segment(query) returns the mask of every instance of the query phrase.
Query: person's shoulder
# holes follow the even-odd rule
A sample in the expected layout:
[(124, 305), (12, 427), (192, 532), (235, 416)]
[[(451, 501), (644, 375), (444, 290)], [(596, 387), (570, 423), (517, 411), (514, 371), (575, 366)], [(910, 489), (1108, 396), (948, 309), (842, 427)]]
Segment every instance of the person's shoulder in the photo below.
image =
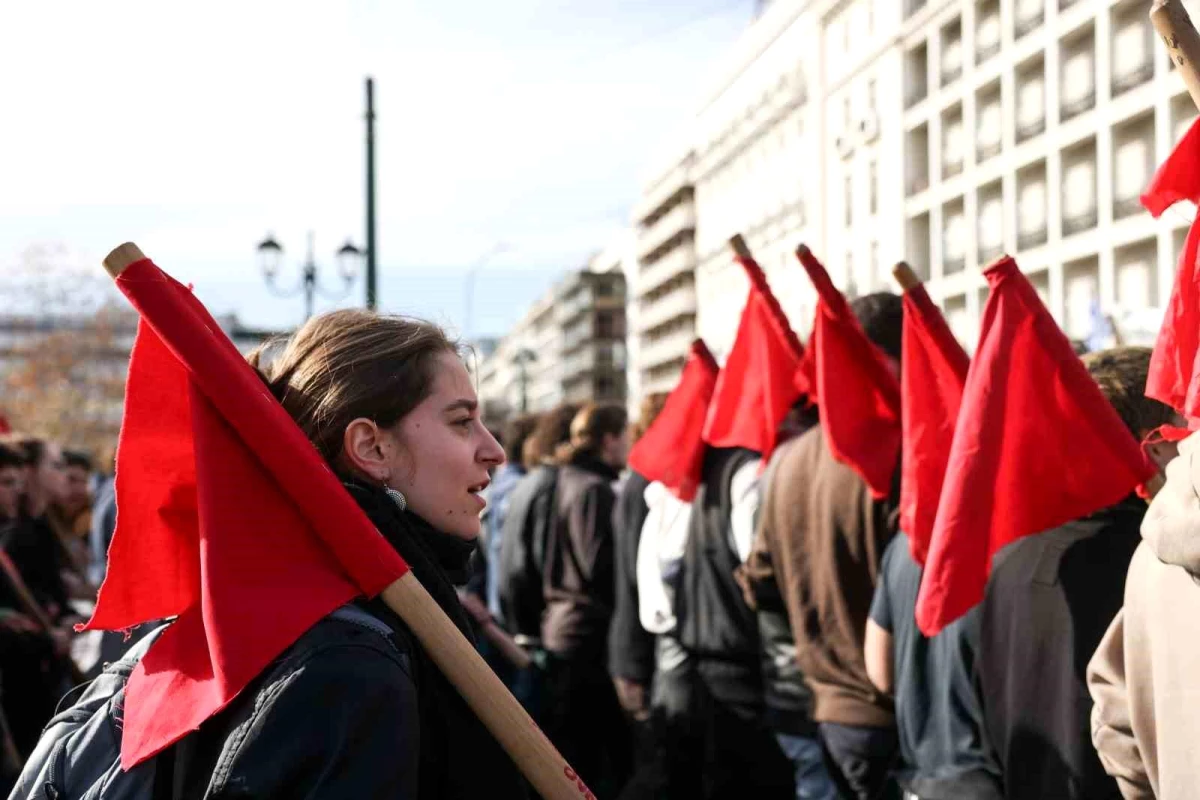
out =
[(277, 662), (267, 684), (290, 684), (336, 687), (347, 695), (366, 694), (389, 687), (402, 690), (413, 687), (412, 644), (405, 633), (391, 630), (386, 624), (367, 616), (366, 624), (330, 616), (320, 621), (296, 641)]

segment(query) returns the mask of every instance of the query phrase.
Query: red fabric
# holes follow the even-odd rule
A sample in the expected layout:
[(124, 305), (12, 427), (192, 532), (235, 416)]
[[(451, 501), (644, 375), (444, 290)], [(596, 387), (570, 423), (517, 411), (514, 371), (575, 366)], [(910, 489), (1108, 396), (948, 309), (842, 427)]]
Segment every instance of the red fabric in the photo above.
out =
[(902, 409), (902, 463), (900, 505), (900, 526), (909, 536), (911, 554), (920, 565), (925, 562), (969, 365), (968, 357), (922, 285), (905, 291), (901, 373), (901, 384), (904, 401)]
[(716, 385), (719, 369), (715, 360), (702, 340), (697, 339), (693, 343), (679, 382), (668, 397), (656, 419), (633, 447), (628, 458), (630, 468), (648, 480), (660, 482), (680, 500), (690, 503), (698, 489), (705, 446), (702, 440), (702, 433), (710, 401)]
[[(1200, 284), (1197, 257), (1200, 246), (1200, 219), (1194, 221), (1187, 236), (1165, 318), (1158, 335), (1151, 359), (1146, 389), (1147, 396), (1165, 403), (1193, 421), (1200, 417)], [(1200, 120), (1197, 120), (1156, 173), (1141, 199), (1144, 206), (1156, 217), (1181, 200), (1200, 203)]]
[(0, 434), (11, 433), (11, 427), (6, 417), (3, 413), (0, 413)]
[(116, 282), (141, 315), (130, 366), (117, 464), (118, 523), (109, 556), (109, 569), (88, 629), (120, 629), (173, 614), (180, 617), (149, 650), (129, 680), (124, 719), (121, 762), (126, 769), (172, 744), (229, 703), (250, 680), (321, 617), (358, 594), (375, 595), (408, 569), (345, 491), (333, 473), (192, 293), (145, 260), (130, 266)]
[(969, 370), (916, 609), (917, 624), (927, 636), (933, 635), (981, 601), (994, 554), (1006, 545), (1022, 537), (1062, 525), (1120, 501), (1157, 471), (1089, 374), (1015, 262), (1009, 257), (984, 270), (991, 290), (983, 315), (979, 345)]
[(775, 447), (779, 425), (800, 395), (794, 380), (804, 349), (771, 291), (761, 270), (753, 261), (738, 259), (750, 278), (751, 286), (741, 317), (733, 346), (719, 375), (703, 433), (703, 441), (715, 447), (743, 447), (760, 453), (765, 464)]
[(901, 447), (901, 400), (900, 387), (885, 355), (866, 336), (842, 295), (833, 284), (823, 266), (806, 248), (797, 254), (819, 295), (813, 331), (808, 345), (813, 354), (816, 386), (821, 405), (820, 422), (834, 457), (854, 469), (865, 481), (876, 499), (882, 499), (890, 494)]

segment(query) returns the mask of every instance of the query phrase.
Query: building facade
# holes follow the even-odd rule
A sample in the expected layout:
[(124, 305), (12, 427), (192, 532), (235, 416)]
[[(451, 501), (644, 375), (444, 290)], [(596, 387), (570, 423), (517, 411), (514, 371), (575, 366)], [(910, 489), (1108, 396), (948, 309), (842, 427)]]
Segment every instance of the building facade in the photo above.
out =
[[(918, 271), (964, 345), (973, 349), (987, 289), (980, 270), (1001, 253), (1014, 254), (1069, 337), (1088, 338), (1100, 316), (1111, 315), (1126, 341), (1150, 341), (1161, 318), (1192, 211), (1173, 210), (1156, 222), (1137, 200), (1152, 174), (1197, 114), (1152, 28), (1144, 0), (776, 0), (766, 6), (737, 42), (688, 130), (685, 158), (662, 161), (664, 180), (645, 188), (635, 214), (639, 235), (636, 295), (642, 391), (673, 384), (654, 347), (658, 331), (644, 320), (671, 319), (654, 280), (645, 280), (670, 255), (668, 216), (686, 217), (694, 262), (694, 297), (694, 328), (679, 340), (700, 334), (720, 360), (731, 345), (748, 284), (727, 250), (730, 235), (744, 234), (798, 332), (809, 331), (816, 297), (792, 254), (797, 244), (806, 242), (826, 265), (835, 283), (850, 295), (894, 288), (890, 268), (904, 258)], [(1200, 14), (1200, 2), (1186, 1), (1190, 12)], [(662, 368), (661, 383), (646, 379)]]
[(546, 411), (563, 402), (608, 402), (627, 403), (626, 313), (626, 279), (622, 259), (606, 251), (592, 260), (586, 269), (574, 271), (555, 284), (498, 344), (493, 354), (478, 365), (478, 390), (486, 421), (494, 425), (514, 413)]

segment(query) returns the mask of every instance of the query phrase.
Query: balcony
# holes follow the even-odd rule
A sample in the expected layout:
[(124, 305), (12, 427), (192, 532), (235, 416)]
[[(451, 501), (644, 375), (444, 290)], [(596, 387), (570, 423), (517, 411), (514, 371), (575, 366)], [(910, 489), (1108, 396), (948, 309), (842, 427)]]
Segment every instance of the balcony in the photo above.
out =
[(639, 232), (637, 244), (637, 253), (640, 260), (650, 261), (655, 254), (674, 238), (683, 233), (689, 233), (695, 230), (696, 220), (694, 205), (689, 201), (677, 206), (661, 218)]
[(641, 266), (637, 280), (637, 291), (639, 298), (655, 291), (668, 281), (682, 274), (695, 272), (697, 258), (694, 243), (688, 242), (674, 248), (654, 262)]
[(1002, 149), (1002, 143), (998, 141), (990, 143), (982, 143), (977, 145), (977, 163), (982, 163), (994, 157), (1000, 153)]
[(943, 163), (943, 178), (948, 179), (956, 176), (962, 173), (964, 168), (964, 161), (960, 156), (957, 160), (949, 162)]
[(943, 263), (943, 274), (948, 275), (961, 272), (965, 269), (966, 261), (965, 255), (944, 256)]
[(1095, 207), (1084, 212), (1064, 218), (1062, 222), (1063, 234), (1065, 236), (1073, 235), (1093, 228), (1097, 225), (1098, 219), (1098, 213)]
[(1015, 132), (1016, 141), (1019, 143), (1029, 140), (1044, 133), (1046, 129), (1046, 120), (1043, 116), (1042, 118), (1028, 121), (1024, 123), (1018, 123)]
[(907, 196), (911, 197), (926, 191), (929, 187), (929, 180), (927, 175), (923, 175), (910, 178), (907, 185)]
[(927, 98), (928, 94), (927, 86), (922, 85), (918, 86), (912, 86), (906, 91), (905, 98), (905, 106), (906, 110), (912, 108)]
[(1113, 205), (1113, 213), (1114, 219), (1120, 219), (1135, 215), (1142, 211), (1143, 207), (1139, 196), (1136, 195), (1128, 197), (1115, 199)]
[(1019, 251), (1029, 250), (1045, 244), (1048, 240), (1048, 230), (1047, 226), (1043, 225), (1037, 228), (1019, 232), (1017, 238), (1017, 247)]
[(943, 64), (940, 73), (940, 82), (943, 87), (947, 86), (957, 80), (962, 76), (963, 70), (961, 60), (956, 63)]
[(637, 324), (642, 333), (658, 328), (665, 323), (686, 315), (694, 317), (697, 310), (697, 299), (694, 285), (689, 284), (678, 288), (652, 301), (642, 300)]
[(977, 254), (979, 265), (986, 265), (998, 258), (1005, 253), (1003, 243), (995, 243), (991, 244), (981, 245)]
[(663, 336), (652, 341), (643, 338), (639, 352), (639, 364), (642, 370), (650, 370), (657, 366), (679, 359), (685, 359), (695, 335), (694, 329), (685, 329)]
[(1096, 94), (1094, 89), (1086, 94), (1076, 99), (1062, 103), (1060, 107), (1060, 119), (1064, 122), (1080, 115), (1094, 108), (1096, 100)]
[(1015, 20), (1014, 29), (1014, 38), (1019, 39), (1024, 36), (1040, 27), (1044, 21), (1044, 13), (1043, 9), (1039, 8), (1025, 17), (1019, 17)]
[(977, 44), (976, 55), (976, 65), (982, 64), (992, 57), (999, 53), (1001, 49), (1001, 40), (997, 40), (989, 42)]
[(1120, 74), (1115, 74), (1112, 79), (1112, 94), (1115, 96), (1130, 90), (1150, 81), (1153, 77), (1154, 70), (1153, 61), (1138, 66), (1132, 69), (1128, 69)]

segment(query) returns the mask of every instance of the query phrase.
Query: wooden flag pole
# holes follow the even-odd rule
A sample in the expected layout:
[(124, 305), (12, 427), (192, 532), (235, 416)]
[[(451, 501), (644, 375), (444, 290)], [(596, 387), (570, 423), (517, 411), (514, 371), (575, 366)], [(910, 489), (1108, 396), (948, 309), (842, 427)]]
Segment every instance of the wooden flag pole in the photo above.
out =
[[(596, 800), (594, 795), (551, 743), (479, 654), (410, 571), (384, 589), (381, 596), (390, 609), (402, 618), (444, 674), (538, 792), (545, 800)], [(146, 258), (133, 243), (126, 243), (113, 250), (104, 260), (104, 267), (115, 280), (131, 264)]]
[(893, 267), (893, 276), (904, 292), (920, 287), (922, 282), (913, 269), (905, 261), (900, 261)]
[(1171, 59), (1178, 70), (1195, 105), (1200, 109), (1200, 37), (1187, 12), (1180, 0), (1156, 0), (1149, 13), (1152, 23), (1166, 45)]

